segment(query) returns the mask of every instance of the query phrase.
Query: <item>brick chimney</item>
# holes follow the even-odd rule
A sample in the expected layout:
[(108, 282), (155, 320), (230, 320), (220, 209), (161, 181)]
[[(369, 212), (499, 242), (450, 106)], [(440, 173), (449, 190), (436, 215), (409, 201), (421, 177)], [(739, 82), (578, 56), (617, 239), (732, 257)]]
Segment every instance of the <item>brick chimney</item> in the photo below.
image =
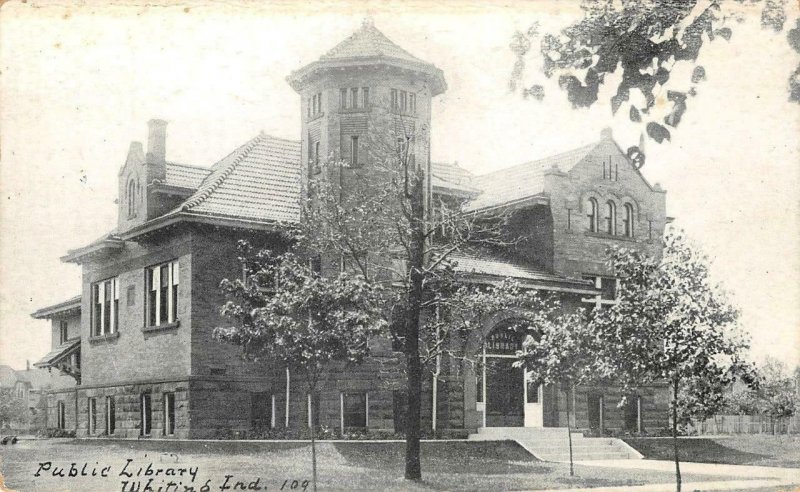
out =
[(161, 163), (165, 162), (166, 152), (166, 130), (167, 122), (159, 119), (151, 119), (148, 123), (149, 132), (148, 136), (146, 160), (149, 163)]

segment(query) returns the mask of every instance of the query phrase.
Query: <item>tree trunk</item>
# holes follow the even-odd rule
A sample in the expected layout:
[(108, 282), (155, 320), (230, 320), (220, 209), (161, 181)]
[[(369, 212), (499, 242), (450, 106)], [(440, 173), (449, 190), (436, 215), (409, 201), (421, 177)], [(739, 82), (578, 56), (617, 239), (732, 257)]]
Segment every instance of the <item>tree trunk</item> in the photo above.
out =
[[(573, 450), (573, 447), (571, 433), (571, 428), (570, 409), (572, 406), (570, 403), (570, 394), (565, 392), (567, 399), (567, 421), (568, 433), (569, 449), (570, 471), (570, 476), (574, 476)], [(574, 388), (573, 386), (571, 392), (574, 399)], [(574, 409), (571, 410), (574, 412)]]
[[(316, 422), (314, 417), (313, 406), (313, 401), (312, 404), (312, 409), (309, 420), (311, 425), (310, 433), (311, 433), (312, 464), (312, 477), (313, 491), (316, 492), (317, 490), (317, 467), (316, 444), (315, 436), (316, 432)], [(312, 398), (314, 397), (312, 394)]]
[(410, 198), (411, 212), (410, 224), (411, 230), (409, 247), (410, 251), (408, 268), (410, 285), (409, 286), (405, 328), (405, 350), (407, 369), (408, 406), (406, 428), (406, 449), (405, 478), (409, 480), (421, 480), (420, 447), (421, 389), (422, 367), (419, 352), (419, 340), (421, 309), (423, 298), (423, 269), (425, 240), (424, 233), (423, 179), (415, 179)]
[(676, 488), (677, 492), (681, 492), (681, 476), (679, 460), (677, 430), (677, 419), (678, 415), (677, 411), (678, 395), (678, 382), (673, 380), (673, 399), (672, 418), (673, 416), (672, 429), (673, 445), (676, 476)]

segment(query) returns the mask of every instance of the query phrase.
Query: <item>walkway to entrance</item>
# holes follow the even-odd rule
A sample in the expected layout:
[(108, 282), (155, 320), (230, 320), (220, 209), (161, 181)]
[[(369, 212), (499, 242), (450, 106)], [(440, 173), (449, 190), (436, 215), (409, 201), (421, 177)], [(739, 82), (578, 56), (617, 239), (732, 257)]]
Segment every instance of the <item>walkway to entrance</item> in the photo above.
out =
[[(469, 435), (469, 440), (513, 440), (517, 442), (533, 455), (544, 461), (569, 462), (569, 437), (567, 428), (546, 428), (488, 427), (478, 429), (478, 433)], [(588, 438), (579, 433), (572, 433), (573, 460), (577, 461), (586, 460), (638, 460), (643, 456), (619, 439), (606, 437), (600, 438)]]

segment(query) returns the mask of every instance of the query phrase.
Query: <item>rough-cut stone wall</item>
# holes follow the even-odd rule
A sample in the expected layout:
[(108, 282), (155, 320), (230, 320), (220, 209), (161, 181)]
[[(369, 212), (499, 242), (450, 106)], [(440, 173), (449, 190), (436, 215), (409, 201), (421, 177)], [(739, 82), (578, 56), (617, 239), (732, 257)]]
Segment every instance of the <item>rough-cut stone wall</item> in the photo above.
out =
[[(665, 193), (658, 188), (651, 188), (618, 148), (614, 141), (606, 137), (578, 164), (568, 173), (553, 170), (545, 174), (545, 191), (549, 194), (553, 225), (553, 239), (554, 269), (556, 273), (578, 278), (587, 274), (608, 274), (604, 262), (607, 248), (612, 246), (635, 247), (655, 256), (660, 256), (662, 248), (661, 239), (666, 222)], [(616, 219), (617, 236), (604, 233), (605, 204), (610, 200), (616, 204)], [(600, 232), (588, 232), (588, 199), (594, 197), (598, 203)], [(634, 219), (633, 238), (625, 237), (623, 223), (626, 203), (634, 205)], [(608, 179), (609, 165), (614, 172), (614, 179)]]
[[(157, 379), (187, 377), (190, 369), (190, 338), (192, 330), (191, 302), (192, 282), (192, 267), (191, 263), (192, 247), (191, 234), (187, 232), (175, 232), (171, 236), (141, 244), (127, 241), (123, 250), (89, 264), (84, 264), (81, 315), (81, 357), (82, 385), (116, 384)], [(145, 330), (145, 268), (173, 260), (179, 261), (180, 281), (178, 292), (178, 324), (168, 329)], [(115, 276), (119, 278), (119, 324), (116, 336), (96, 339), (91, 334), (91, 286), (95, 283)]]

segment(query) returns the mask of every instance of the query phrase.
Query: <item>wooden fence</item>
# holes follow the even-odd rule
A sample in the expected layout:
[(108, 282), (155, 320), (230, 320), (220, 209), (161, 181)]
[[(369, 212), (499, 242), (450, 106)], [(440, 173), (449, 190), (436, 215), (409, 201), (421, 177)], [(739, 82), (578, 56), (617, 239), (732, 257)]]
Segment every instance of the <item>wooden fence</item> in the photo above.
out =
[(694, 422), (693, 429), (699, 434), (800, 434), (800, 416), (796, 415), (789, 418), (771, 419), (767, 416), (755, 415), (718, 415), (713, 418), (702, 422)]

